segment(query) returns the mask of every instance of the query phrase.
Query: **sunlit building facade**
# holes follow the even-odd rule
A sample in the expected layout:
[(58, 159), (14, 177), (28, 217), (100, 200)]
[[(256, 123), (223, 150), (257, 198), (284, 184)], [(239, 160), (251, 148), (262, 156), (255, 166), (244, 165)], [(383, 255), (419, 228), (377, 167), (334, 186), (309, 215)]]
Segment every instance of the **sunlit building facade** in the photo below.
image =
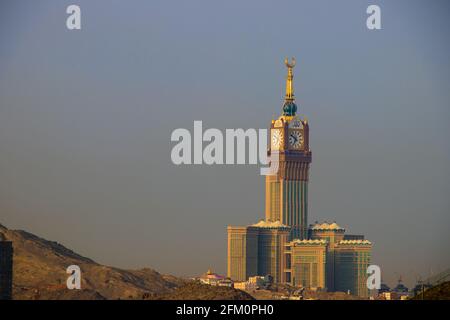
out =
[(354, 295), (362, 297), (369, 297), (369, 291), (367, 285), (367, 277), (368, 279), (367, 269), (370, 264), (372, 243), (367, 240), (341, 240), (336, 246), (334, 250), (335, 254), (335, 274), (334, 291), (338, 291), (349, 292)]
[(295, 239), (286, 245), (285, 255), (287, 268), (285, 269), (287, 282), (294, 286), (299, 286), (309, 288), (326, 289), (326, 276), (327, 254), (327, 240), (305, 240)]
[(290, 61), (286, 59), (285, 63), (288, 69), (286, 80), (286, 92), (281, 116), (271, 121), (270, 130), (270, 146), (268, 151), (271, 167), (278, 169), (272, 174), (266, 176), (265, 187), (265, 219), (254, 225), (241, 227), (228, 227), (228, 277), (236, 281), (244, 281), (253, 276), (271, 276), (275, 283), (289, 284), (296, 287), (314, 288), (332, 291), (342, 291), (365, 297), (369, 294), (366, 285), (367, 275), (367, 268), (370, 262), (371, 243), (361, 235), (346, 235), (345, 230), (336, 223), (316, 223), (308, 227), (308, 193), (309, 171), (312, 155), (309, 143), (309, 125), (306, 117), (297, 115), (297, 108), (293, 91), (293, 71), (295, 60)]
[(274, 283), (281, 283), (285, 282), (284, 275), (285, 266), (283, 257), (284, 255), (284, 247), (288, 240), (291, 229), (289, 227), (285, 226), (278, 222), (272, 222), (260, 221), (257, 225), (253, 225), (258, 227), (259, 231), (258, 236), (258, 275), (264, 276), (265, 275), (271, 275), (273, 279)]
[(271, 222), (262, 221), (251, 226), (241, 227), (228, 227), (228, 259), (227, 276), (236, 281), (245, 281), (251, 277), (259, 275), (262, 276), (271, 275), (274, 282), (279, 283), (284, 282), (284, 270), (285, 268), (283, 256), (284, 252), (284, 247), (288, 240), (290, 228), (278, 222)]
[(228, 234), (227, 275), (230, 278), (235, 281), (245, 281), (250, 277), (258, 275), (258, 230), (257, 228), (241, 226), (228, 226), (227, 230)]
[(272, 166), (276, 166), (278, 170), (275, 174), (266, 176), (266, 211), (265, 215), (267, 221), (279, 221), (283, 224), (291, 227), (290, 239), (306, 239), (308, 226), (307, 222), (308, 212), (308, 191), (309, 171), (312, 155), (309, 145), (309, 126), (307, 118), (297, 115), (297, 108), (293, 88), (293, 69), (295, 65), (295, 58), (290, 62), (286, 59), (285, 63), (288, 69), (286, 81), (286, 91), (281, 116), (271, 121), (270, 128), (270, 147), (268, 153)]
[(335, 252), (334, 250), (336, 243), (344, 239), (345, 237), (345, 229), (340, 227), (336, 222), (328, 223), (326, 222), (320, 223), (316, 223), (310, 226), (309, 231), (310, 239), (323, 240), (327, 241), (327, 255), (326, 278), (326, 287), (328, 291), (334, 291), (335, 279)]

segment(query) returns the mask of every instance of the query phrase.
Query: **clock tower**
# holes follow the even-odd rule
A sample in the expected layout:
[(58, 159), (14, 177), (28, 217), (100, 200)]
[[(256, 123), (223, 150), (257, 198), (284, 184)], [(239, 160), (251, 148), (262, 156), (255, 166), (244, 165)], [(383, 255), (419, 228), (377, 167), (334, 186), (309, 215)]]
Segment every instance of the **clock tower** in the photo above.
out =
[(293, 88), (293, 69), (296, 62), (294, 58), (290, 62), (285, 58), (285, 64), (288, 70), (286, 81), (286, 92), (281, 116), (277, 119), (272, 120), (270, 128), (270, 147), (267, 153), (272, 161), (278, 161), (278, 173), (266, 176), (266, 221), (279, 221), (284, 225), (291, 227), (290, 239), (307, 239), (308, 193), (309, 167), (312, 158), (309, 146), (309, 127), (307, 119), (296, 114), (297, 110)]

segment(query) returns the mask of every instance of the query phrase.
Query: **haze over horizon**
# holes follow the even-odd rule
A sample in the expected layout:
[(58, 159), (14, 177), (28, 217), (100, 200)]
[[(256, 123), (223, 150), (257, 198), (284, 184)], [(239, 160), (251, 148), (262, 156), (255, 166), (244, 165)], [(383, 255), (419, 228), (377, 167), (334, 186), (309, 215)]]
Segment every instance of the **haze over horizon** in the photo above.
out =
[[(210, 268), (220, 273), (226, 273), (226, 225), (254, 224), (264, 217), (264, 180), (257, 165), (175, 166), (170, 160), (172, 131), (180, 127), (193, 131), (193, 120), (202, 120), (205, 128), (268, 128), (270, 120), (281, 113), (285, 76), (284, 57), (295, 56), (294, 85), (299, 113), (307, 116), (310, 124), (312, 159), (309, 195), (309, 221), (335, 221), (351, 234), (363, 234), (374, 243), (372, 262), (381, 266), (383, 279), (393, 286), (400, 274), (410, 288), (418, 278), (449, 268), (450, 182), (450, 83), (449, 4), (445, 1), (362, 1), (227, 1), (211, 3), (205, 0), (188, 2), (136, 1), (132, 7), (121, 1), (95, 2), (76, 0), (82, 11), (82, 31), (67, 31), (65, 9), (73, 1), (4, 1), (0, 7), (0, 172), (0, 223), (11, 229), (22, 229), (44, 238), (57, 241), (80, 254), (104, 264), (125, 268), (151, 267), (160, 272), (184, 276), (198, 275)], [(382, 11), (382, 30), (370, 31), (365, 26), (367, 5), (379, 4)]]

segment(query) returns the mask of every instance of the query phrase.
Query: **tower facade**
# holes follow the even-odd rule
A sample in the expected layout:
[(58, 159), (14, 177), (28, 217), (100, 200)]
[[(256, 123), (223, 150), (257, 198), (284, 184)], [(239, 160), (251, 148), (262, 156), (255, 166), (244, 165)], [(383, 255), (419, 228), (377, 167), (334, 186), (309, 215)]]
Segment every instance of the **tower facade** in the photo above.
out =
[(339, 242), (345, 238), (345, 229), (340, 227), (337, 223), (329, 223), (325, 222), (323, 223), (316, 223), (310, 226), (309, 233), (310, 238), (314, 240), (324, 240), (328, 243), (327, 254), (326, 277), (326, 288), (330, 291), (334, 291), (335, 283), (335, 248)]
[(258, 275), (258, 229), (250, 226), (228, 226), (227, 231), (228, 238), (227, 269), (227, 276), (235, 281), (245, 281), (252, 276)]
[(271, 275), (274, 283), (284, 283), (285, 270), (284, 249), (289, 237), (290, 228), (277, 222), (272, 222), (262, 221), (252, 226), (258, 227), (259, 231), (258, 242), (258, 275)]
[(309, 147), (309, 127), (307, 119), (298, 115), (293, 89), (293, 69), (295, 65), (295, 58), (290, 62), (286, 58), (285, 63), (288, 70), (286, 81), (286, 91), (282, 114), (278, 119), (273, 119), (270, 128), (270, 146), (268, 153), (271, 162), (277, 162), (278, 173), (266, 176), (266, 206), (265, 213), (267, 221), (279, 221), (283, 224), (291, 227), (290, 239), (307, 239), (308, 193), (309, 167), (312, 159), (311, 151)]
[(254, 275), (263, 276), (270, 275), (276, 284), (289, 284), (295, 287), (322, 289), (328, 291), (348, 291), (355, 295), (367, 297), (368, 292), (366, 284), (368, 267), (370, 262), (372, 244), (361, 235), (349, 235), (336, 223), (317, 223), (308, 228), (308, 192), (309, 168), (312, 158), (309, 143), (309, 126), (306, 118), (298, 115), (293, 90), (293, 69), (295, 65), (294, 59), (290, 62), (286, 58), (285, 63), (288, 70), (286, 81), (286, 93), (281, 115), (277, 119), (273, 119), (270, 126), (270, 146), (268, 150), (272, 175), (267, 175), (265, 183), (266, 193), (265, 219), (253, 225), (238, 227), (228, 226), (228, 276), (235, 281), (245, 281)]
[(326, 267), (328, 263), (327, 258), (327, 240), (302, 240), (296, 239), (287, 244), (285, 253), (287, 262), (289, 269), (286, 269), (286, 282), (290, 282), (291, 285), (296, 286), (300, 286), (308, 288), (317, 288), (326, 289)]
[(258, 275), (263, 276), (270, 275), (275, 283), (280, 283), (285, 282), (284, 275), (285, 266), (283, 257), (284, 253), (284, 248), (287, 242), (290, 232), (290, 228), (281, 224), (280, 222), (268, 222), (263, 220), (251, 226), (228, 226), (227, 230), (228, 234), (228, 259), (227, 276), (234, 281), (245, 281), (250, 277)]
[(367, 285), (367, 277), (368, 279), (367, 269), (370, 264), (372, 244), (367, 240), (342, 240), (335, 246), (335, 277), (334, 290), (337, 291), (349, 292), (360, 297), (369, 297), (369, 291)]

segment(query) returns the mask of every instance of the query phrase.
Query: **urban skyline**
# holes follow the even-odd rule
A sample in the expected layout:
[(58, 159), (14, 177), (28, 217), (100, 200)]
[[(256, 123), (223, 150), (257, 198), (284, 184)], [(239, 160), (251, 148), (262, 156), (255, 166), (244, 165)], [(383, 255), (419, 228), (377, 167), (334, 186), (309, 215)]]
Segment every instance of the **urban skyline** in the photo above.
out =
[(265, 214), (264, 182), (257, 166), (175, 166), (170, 160), (172, 130), (192, 126), (193, 120), (202, 120), (206, 128), (267, 128), (268, 120), (278, 116), (283, 95), (285, 73), (279, 62), (286, 56), (297, 56), (295, 97), (301, 113), (307, 114), (313, 131), (310, 141), (314, 156), (309, 187), (309, 221), (334, 221), (351, 232), (363, 234), (374, 243), (371, 261), (381, 267), (383, 280), (392, 287), (401, 275), (408, 287), (412, 287), (420, 275), (425, 278), (449, 267), (448, 243), (450, 171), (449, 125), (449, 57), (447, 2), (437, 0), (432, 7), (421, 1), (379, 1), (383, 22), (381, 30), (367, 30), (366, 23), (368, 2), (309, 1), (273, 3), (264, 1), (219, 3), (214, 6), (206, 1), (174, 6), (163, 2), (141, 2), (132, 9), (122, 2), (112, 2), (106, 13), (103, 2), (78, 1), (83, 13), (83, 30), (68, 31), (65, 24), (67, 3), (8, 1), (0, 5), (0, 32), (4, 45), (0, 49), (0, 155), (0, 184), (0, 222), (12, 229), (23, 229), (60, 242), (102, 263), (126, 268), (151, 267), (162, 272), (191, 277), (210, 268), (221, 274), (226, 274), (226, 225), (250, 225)]
[(271, 167), (278, 169), (266, 176), (265, 191), (265, 219), (255, 224), (245, 227), (228, 226), (227, 277), (236, 282), (245, 282), (256, 276), (270, 277), (275, 285), (282, 284), (318, 290), (348, 292), (354, 295), (365, 298), (369, 297), (369, 289), (367, 283), (372, 247), (372, 243), (362, 235), (349, 235), (336, 223), (319, 223), (308, 225), (308, 203), (309, 171), (313, 156), (310, 146), (310, 127), (306, 116), (298, 116), (300, 112), (295, 100), (294, 87), (294, 68), (296, 64), (295, 57), (290, 61), (286, 57), (285, 62), (287, 70), (285, 95), (281, 115), (277, 118), (272, 119), (270, 127), (270, 146), (267, 151)]

